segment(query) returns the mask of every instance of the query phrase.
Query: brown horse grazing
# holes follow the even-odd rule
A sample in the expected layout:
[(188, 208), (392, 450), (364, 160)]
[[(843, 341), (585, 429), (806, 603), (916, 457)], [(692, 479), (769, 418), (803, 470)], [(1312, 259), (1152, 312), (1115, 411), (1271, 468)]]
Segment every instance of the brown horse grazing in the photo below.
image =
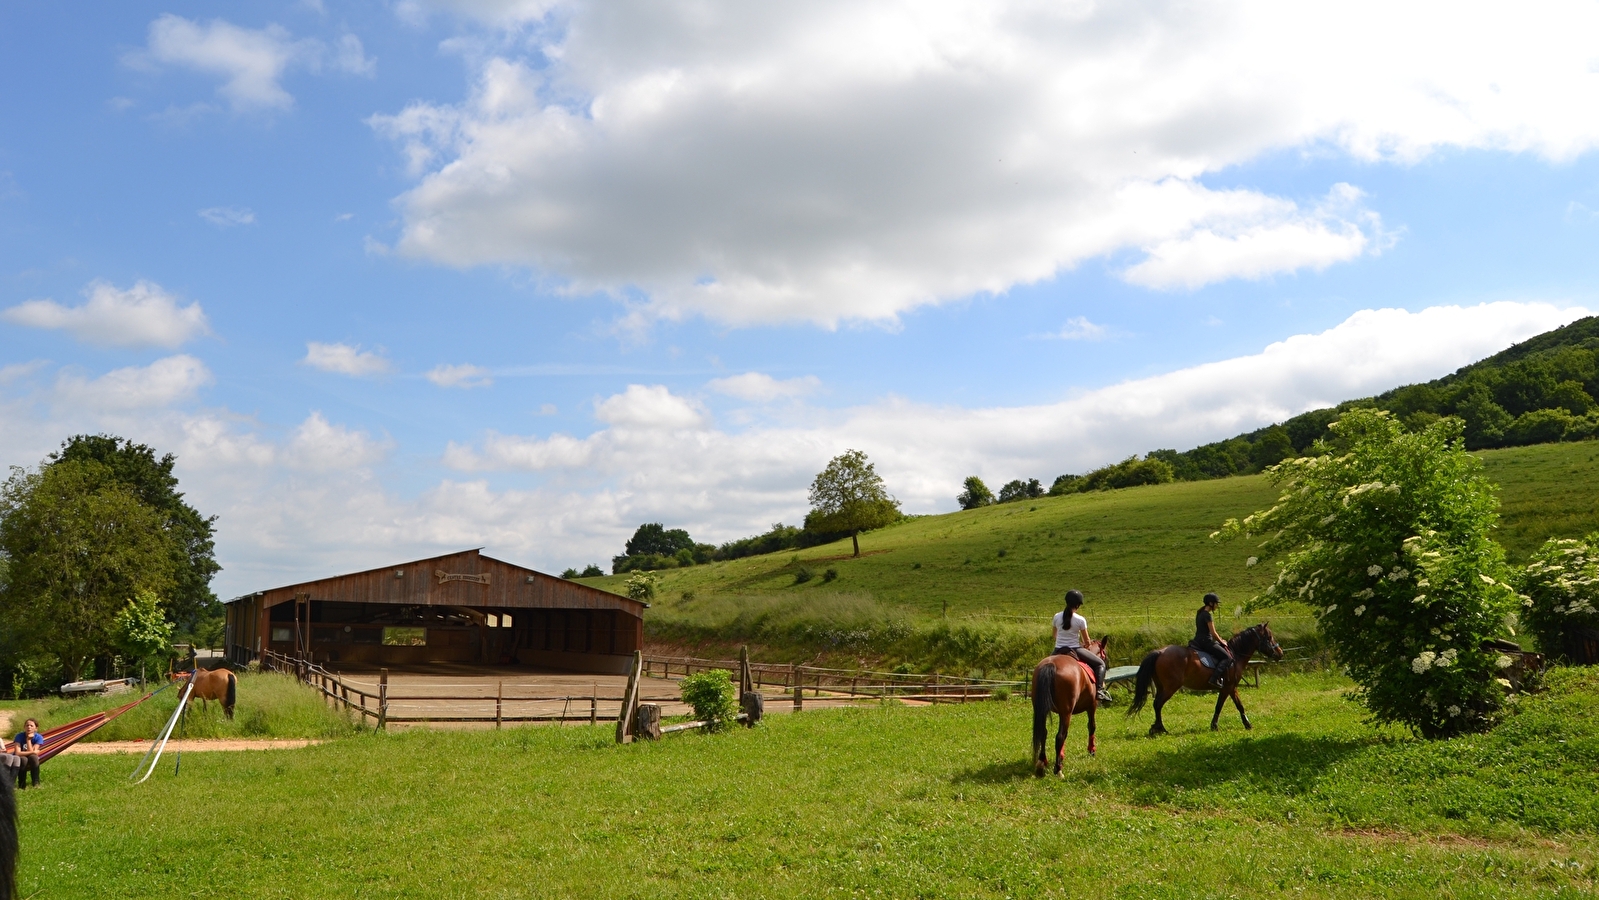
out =
[[(1063, 747), (1069, 728), (1071, 716), (1077, 712), (1087, 712), (1089, 730), (1088, 751), (1091, 756), (1097, 752), (1095, 743), (1097, 698), (1093, 676), (1088, 668), (1074, 657), (1066, 655), (1051, 655), (1042, 660), (1035, 669), (1033, 680), (1033, 703), (1034, 709), (1033, 752), (1036, 776), (1043, 777), (1048, 759), (1046, 753), (1049, 717), (1052, 712), (1060, 716), (1060, 725), (1054, 744), (1055, 753), (1054, 774), (1061, 775)], [(1089, 643), (1089, 649), (1104, 659), (1106, 638)]]
[[(1149, 732), (1150, 738), (1166, 732), (1162, 719), (1162, 709), (1166, 702), (1182, 688), (1198, 691), (1208, 691), (1211, 671), (1202, 665), (1194, 651), (1187, 647), (1171, 645), (1149, 653), (1141, 662), (1136, 678), (1135, 695), (1128, 712), (1130, 716), (1143, 708), (1152, 682), (1156, 683), (1154, 704), (1155, 720)], [(1226, 699), (1230, 697), (1238, 710), (1246, 730), (1252, 727), (1236, 690), (1243, 672), (1251, 656), (1258, 650), (1274, 660), (1282, 660), (1283, 654), (1266, 622), (1240, 632), (1227, 643), (1235, 661), (1229, 670), (1218, 695), (1210, 730), (1217, 730), (1219, 718)]]
[[(202, 700), (203, 708), (208, 710), (208, 704), (204, 701), (216, 700), (221, 702), (226, 718), (232, 720), (236, 698), (236, 678), (234, 673), (224, 668), (210, 669), (197, 669), (194, 673), (195, 684), (191, 698)], [(174, 679), (183, 676), (174, 674)]]

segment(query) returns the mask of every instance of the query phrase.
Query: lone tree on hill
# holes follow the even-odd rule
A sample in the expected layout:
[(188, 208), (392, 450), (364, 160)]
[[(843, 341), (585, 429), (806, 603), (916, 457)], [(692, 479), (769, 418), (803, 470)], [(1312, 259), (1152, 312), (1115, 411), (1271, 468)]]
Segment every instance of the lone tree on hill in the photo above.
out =
[(625, 545), (625, 556), (650, 555), (671, 556), (683, 549), (693, 550), (694, 542), (685, 529), (666, 529), (662, 523), (649, 523), (639, 526), (634, 535)]
[(855, 557), (860, 555), (858, 536), (860, 531), (883, 527), (897, 520), (900, 515), (898, 502), (887, 493), (882, 481), (862, 450), (849, 450), (831, 460), (823, 471), (816, 476), (810, 489), (809, 498), (814, 509), (805, 518), (805, 529), (815, 532), (848, 532), (852, 539)]
[(969, 510), (992, 504), (994, 500), (993, 493), (980, 477), (974, 475), (966, 478), (963, 483), (963, 492), (956, 497), (957, 501), (963, 510)]

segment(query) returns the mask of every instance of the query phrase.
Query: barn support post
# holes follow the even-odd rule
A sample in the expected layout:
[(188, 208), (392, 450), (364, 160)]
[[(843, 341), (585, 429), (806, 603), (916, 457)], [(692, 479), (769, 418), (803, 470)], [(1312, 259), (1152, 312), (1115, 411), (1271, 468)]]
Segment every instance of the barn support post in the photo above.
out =
[(386, 731), (388, 705), (388, 668), (380, 668), (379, 694), (378, 701), (378, 730)]
[(593, 692), (591, 696), (590, 721), (590, 726), (597, 725), (597, 683), (593, 688)]
[(503, 682), (503, 680), (497, 684), (495, 725), (497, 730), (501, 729), (502, 725)]

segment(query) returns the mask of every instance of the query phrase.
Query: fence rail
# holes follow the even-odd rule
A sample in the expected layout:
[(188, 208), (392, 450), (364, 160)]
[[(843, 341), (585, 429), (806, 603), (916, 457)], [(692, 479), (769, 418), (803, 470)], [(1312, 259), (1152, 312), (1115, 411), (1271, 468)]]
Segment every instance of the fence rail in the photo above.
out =
[[(793, 696), (887, 698), (933, 702), (964, 702), (988, 699), (998, 688), (1027, 694), (1028, 680), (993, 680), (938, 674), (915, 674), (842, 669), (802, 665), (747, 664), (752, 689), (762, 692), (773, 687)], [(712, 670), (726, 670), (738, 675), (741, 665), (740, 660), (723, 660), (688, 657), (643, 657), (643, 674), (647, 677), (672, 679)]]

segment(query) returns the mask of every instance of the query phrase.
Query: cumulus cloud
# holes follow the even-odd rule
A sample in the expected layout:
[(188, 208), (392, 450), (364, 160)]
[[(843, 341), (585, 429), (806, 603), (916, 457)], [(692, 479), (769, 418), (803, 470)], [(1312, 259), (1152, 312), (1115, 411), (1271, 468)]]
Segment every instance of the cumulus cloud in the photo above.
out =
[(1094, 323), (1082, 316), (1068, 318), (1059, 331), (1046, 335), (1046, 337), (1064, 340), (1079, 340), (1096, 341), (1105, 338), (1109, 332), (1105, 326)]
[(453, 365), (441, 364), (426, 373), (427, 379), (439, 387), (452, 388), (464, 388), (485, 387), (493, 384), (493, 380), (488, 369), (470, 364)]
[(247, 208), (230, 207), (211, 207), (198, 210), (197, 215), (209, 223), (221, 228), (252, 224), (256, 221), (253, 211)]
[(288, 70), (297, 67), (317, 72), (325, 65), (339, 71), (363, 75), (372, 75), (376, 63), (366, 56), (358, 36), (344, 35), (333, 48), (316, 39), (295, 39), (287, 30), (276, 24), (257, 29), (238, 26), (219, 18), (204, 23), (165, 13), (150, 23), (146, 48), (124, 58), (128, 64), (144, 68), (181, 67), (222, 79), (217, 92), (235, 113), (291, 109), (295, 100), (280, 83)]
[(700, 429), (708, 424), (708, 419), (701, 405), (694, 401), (673, 395), (664, 385), (647, 386), (632, 384), (622, 393), (607, 398), (596, 405), (595, 418), (618, 429), (634, 431), (685, 430)]
[[(1568, 160), (1599, 143), (1599, 119), (1569, 112), (1599, 103), (1599, 83), (1588, 70), (1599, 9), (1571, 1), (1518, 10), (1514, 17), (1440, 4), (1280, 4), (1251, 0), (1192, 6), (1161, 0), (1114, 4), (820, 2), (800, 5), (498, 2), (466, 0), (438, 5), (512, 33), (557, 21), (534, 41), (487, 42), (471, 93), (457, 104), (417, 103), (369, 122), (398, 143), (419, 183), (399, 200), (404, 222), (395, 250), (450, 265), (515, 264), (561, 279), (570, 291), (645, 297), (642, 316), (704, 315), (730, 322), (888, 320), (913, 307), (1042, 280), (1094, 258), (1113, 258), (1128, 282), (1154, 289), (1185, 290), (1223, 280), (1317, 270), (1380, 252), (1394, 237), (1355, 186), (1327, 184), (1325, 197), (1285, 197), (1248, 184), (1221, 188), (1207, 179), (1274, 152), (1297, 150), (1406, 165), (1444, 148), (1484, 148)], [(503, 49), (538, 44), (537, 60)]]
[(306, 356), (301, 360), (302, 364), (324, 371), (356, 377), (363, 377), (387, 373), (392, 367), (381, 351), (362, 351), (359, 345), (313, 342), (308, 342)]
[(365, 467), (384, 459), (391, 445), (389, 441), (377, 441), (365, 432), (330, 423), (320, 411), (312, 413), (295, 431), (284, 452), (285, 461), (295, 467), (321, 472)]
[(192, 339), (209, 332), (208, 323), (199, 302), (181, 306), (175, 298), (153, 282), (140, 281), (124, 291), (107, 282), (95, 281), (85, 288), (86, 304), (70, 308), (47, 299), (31, 300), (5, 310), (0, 316), (14, 324), (37, 328), (65, 330), (76, 338), (93, 344), (110, 346), (175, 348)]
[(820, 379), (810, 375), (780, 380), (759, 372), (749, 372), (744, 374), (722, 378), (714, 379), (707, 384), (714, 392), (753, 402), (763, 403), (781, 399), (791, 399), (811, 394), (820, 387)]
[(213, 381), (210, 370), (199, 360), (189, 355), (177, 355), (158, 360), (148, 366), (120, 368), (93, 379), (71, 371), (61, 373), (56, 381), (53, 400), (59, 406), (98, 411), (139, 410), (166, 406), (191, 397), (202, 387)]

